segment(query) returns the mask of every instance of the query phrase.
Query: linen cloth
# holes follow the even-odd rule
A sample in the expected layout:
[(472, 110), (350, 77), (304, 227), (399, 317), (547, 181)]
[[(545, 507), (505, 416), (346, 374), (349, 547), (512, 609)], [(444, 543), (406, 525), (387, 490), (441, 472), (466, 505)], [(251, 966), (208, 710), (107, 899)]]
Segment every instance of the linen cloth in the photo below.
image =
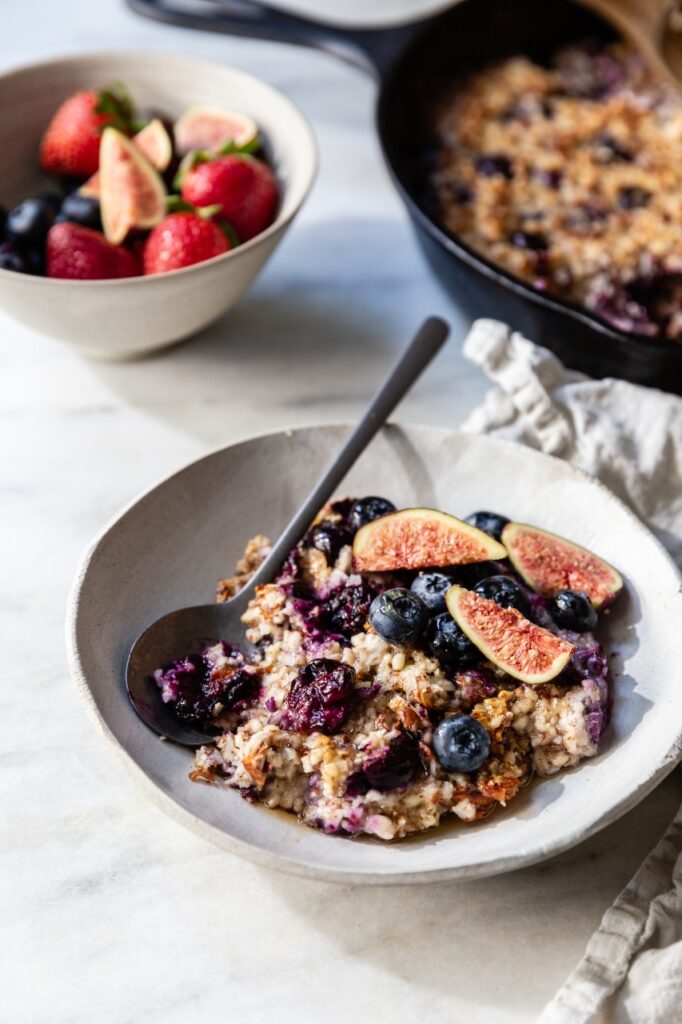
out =
[[(553, 355), (496, 320), (476, 320), (464, 344), (464, 355), (481, 368), (496, 386), (465, 423), (463, 429), (508, 437), (569, 461), (599, 479), (618, 495), (652, 530), (682, 568), (682, 398), (613, 379), (596, 381), (566, 369)], [(542, 1013), (536, 1024), (682, 1024), (682, 806), (666, 833), (607, 913), (587, 946), (586, 955)], [(679, 749), (682, 756), (682, 723)]]

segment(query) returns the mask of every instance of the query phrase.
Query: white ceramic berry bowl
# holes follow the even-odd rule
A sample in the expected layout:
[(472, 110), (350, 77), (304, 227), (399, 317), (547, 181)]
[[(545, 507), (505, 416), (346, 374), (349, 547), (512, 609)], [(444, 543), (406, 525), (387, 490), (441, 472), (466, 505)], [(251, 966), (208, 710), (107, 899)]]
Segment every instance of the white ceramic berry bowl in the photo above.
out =
[(464, 515), (477, 508), (489, 508), (568, 536), (597, 552), (622, 570), (627, 585), (599, 633), (615, 667), (613, 715), (599, 755), (560, 775), (531, 784), (505, 809), (472, 826), (456, 822), (397, 843), (329, 836), (300, 824), (290, 815), (246, 803), (235, 791), (190, 782), (191, 752), (159, 739), (139, 719), (127, 701), (124, 680), (127, 653), (142, 628), (174, 608), (212, 600), (217, 579), (231, 571), (248, 538), (261, 531), (275, 538), (340, 444), (346, 428), (325, 426), (265, 436), (227, 447), (198, 460), (153, 488), (112, 522), (86, 553), (77, 575), (68, 611), (67, 642), (72, 675), (106, 738), (153, 800), (181, 822), (232, 852), (284, 871), (338, 881), (383, 884), (480, 877), (531, 864), (573, 846), (635, 806), (674, 766), (682, 749), (682, 671), (679, 653), (679, 626), (682, 616), (680, 576), (664, 549), (615, 496), (566, 463), (508, 442), (428, 427), (388, 427), (378, 436), (349, 475), (341, 493), (382, 494), (400, 506), (425, 505)]
[(264, 232), (233, 251), (194, 266), (166, 274), (108, 281), (72, 281), (42, 278), (0, 269), (0, 308), (28, 326), (66, 342), (88, 356), (103, 359), (121, 359), (140, 355), (192, 335), (227, 311), (249, 287), (281, 239), (306, 198), (316, 173), (316, 145), (305, 118), (281, 93), (248, 74), (217, 63), (160, 52), (114, 51), (32, 64), (0, 75), (0, 108), (4, 112), (0, 129), (0, 202), (7, 207), (51, 185), (38, 166), (39, 138), (59, 104), (77, 90), (102, 87), (118, 81), (126, 83), (139, 110), (159, 112), (173, 119), (193, 104), (212, 104), (243, 111), (254, 117), (265, 139), (268, 158), (275, 171), (280, 189), (280, 203), (275, 221)]

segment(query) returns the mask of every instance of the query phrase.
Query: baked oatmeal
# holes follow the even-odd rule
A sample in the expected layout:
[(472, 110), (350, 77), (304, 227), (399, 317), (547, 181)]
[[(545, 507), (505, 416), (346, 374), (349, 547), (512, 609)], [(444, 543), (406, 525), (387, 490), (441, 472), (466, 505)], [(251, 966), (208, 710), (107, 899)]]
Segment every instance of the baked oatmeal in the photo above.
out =
[(439, 109), (436, 120), (437, 153), (431, 177), (439, 218), (447, 229), (480, 254), (536, 288), (586, 308), (619, 329), (652, 338), (682, 340), (682, 102), (678, 95), (654, 80), (639, 54), (622, 42), (601, 49), (585, 45), (563, 49), (546, 68), (520, 55), (504, 60), (459, 83)]
[[(606, 656), (594, 635), (598, 611), (617, 593), (620, 577), (603, 562), (575, 545), (491, 513), (475, 513), (466, 523), (433, 510), (396, 510), (385, 498), (341, 499), (326, 507), (271, 584), (260, 585), (243, 618), (247, 638), (258, 654), (249, 661), (232, 645), (218, 640), (154, 674), (163, 698), (180, 719), (200, 727), (216, 726), (216, 741), (197, 750), (191, 779), (235, 788), (245, 798), (295, 813), (302, 822), (330, 833), (367, 834), (387, 841), (433, 828), (448, 814), (470, 823), (509, 803), (534, 775), (548, 777), (596, 753), (607, 722), (610, 697)], [(251, 541), (234, 577), (219, 583), (218, 600), (226, 600), (242, 587), (270, 549), (261, 535)], [(439, 558), (463, 563), (435, 569), (429, 566), (437, 549)], [(545, 568), (566, 570), (560, 590)]]

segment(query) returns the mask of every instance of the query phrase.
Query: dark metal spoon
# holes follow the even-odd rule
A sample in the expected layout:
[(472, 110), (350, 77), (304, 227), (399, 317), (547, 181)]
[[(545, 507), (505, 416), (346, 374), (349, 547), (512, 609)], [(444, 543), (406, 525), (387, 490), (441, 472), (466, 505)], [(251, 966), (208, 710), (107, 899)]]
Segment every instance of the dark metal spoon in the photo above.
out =
[(448, 324), (437, 318), (428, 318), (397, 362), (375, 395), (363, 417), (340, 451), (272, 548), (271, 552), (242, 591), (227, 602), (184, 608), (165, 615), (146, 628), (134, 643), (128, 658), (126, 673), (127, 691), (133, 707), (145, 723), (158, 734), (183, 745), (194, 747), (215, 739), (215, 734), (203, 733), (180, 723), (161, 699), (160, 692), (150, 675), (157, 669), (187, 654), (201, 638), (229, 639), (247, 655), (256, 653), (246, 639), (241, 618), (257, 587), (274, 579), (292, 548), (299, 542), (319, 511), (335, 492), (342, 480), (408, 390), (443, 345), (449, 333)]

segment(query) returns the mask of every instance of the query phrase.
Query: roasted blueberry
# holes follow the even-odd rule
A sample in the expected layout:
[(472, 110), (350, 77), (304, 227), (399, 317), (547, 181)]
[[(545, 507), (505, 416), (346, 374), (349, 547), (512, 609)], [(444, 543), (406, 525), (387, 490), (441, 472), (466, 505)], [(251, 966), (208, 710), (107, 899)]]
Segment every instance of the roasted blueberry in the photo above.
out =
[(471, 666), (482, 657), (476, 648), (447, 612), (432, 618), (426, 630), (424, 647), (428, 654), (439, 661), (444, 668), (451, 670), (460, 670)]
[(446, 611), (445, 596), (453, 582), (452, 577), (442, 572), (430, 571), (420, 573), (416, 576), (411, 585), (411, 591), (418, 596), (432, 615)]
[(556, 624), (568, 630), (581, 633), (596, 629), (598, 619), (598, 615), (588, 596), (583, 592), (576, 592), (566, 589), (555, 594), (549, 605), (549, 611)]
[(510, 181), (514, 176), (512, 165), (510, 159), (506, 156), (502, 154), (485, 154), (478, 157), (475, 161), (475, 169), (481, 176), (488, 177), (501, 176)]
[[(236, 665), (216, 666), (213, 658), (203, 655), (190, 655), (154, 673), (154, 680), (162, 691), (163, 698), (180, 721), (202, 728), (210, 725), (215, 715), (230, 710), (252, 699), (259, 689), (259, 676)], [(226, 645), (222, 645), (226, 654)]]
[(475, 592), (485, 598), (492, 600), (503, 608), (516, 608), (524, 617), (530, 617), (530, 604), (526, 595), (520, 586), (513, 578), (502, 575), (496, 575), (487, 578), (476, 585)]
[(6, 229), (8, 238), (13, 242), (22, 247), (33, 247), (44, 242), (48, 231), (54, 220), (54, 212), (50, 206), (39, 198), (31, 198), (25, 200), (8, 213)]
[(477, 511), (468, 516), (465, 521), (474, 526), (498, 540), (500, 539), (503, 530), (510, 520), (503, 516), (493, 512), (485, 511)]
[(3, 247), (0, 251), (0, 269), (7, 269), (22, 273), (28, 272), (28, 268), (25, 261), (22, 256), (13, 251), (9, 248)]
[(67, 196), (63, 201), (59, 210), (60, 216), (69, 221), (96, 230), (102, 230), (99, 201), (97, 197), (83, 195), (77, 191)]
[(344, 723), (355, 702), (355, 672), (352, 667), (334, 660), (322, 658), (308, 662), (293, 680), (285, 704), (285, 712), (282, 723), (285, 728), (304, 733), (314, 731), (332, 734)]
[(548, 242), (547, 238), (544, 234), (537, 232), (530, 232), (519, 230), (512, 234), (510, 240), (511, 244), (518, 248), (534, 251), (545, 251), (548, 247)]
[(406, 786), (416, 778), (423, 770), (419, 749), (418, 741), (408, 734), (402, 734), (388, 745), (365, 758), (360, 769), (352, 773), (347, 781), (346, 796), (364, 795), (371, 789), (383, 792)]
[(467, 715), (458, 715), (444, 719), (435, 729), (433, 737), (433, 750), (442, 767), (449, 772), (472, 772), (477, 770), (484, 764), (490, 753), (490, 737), (485, 728), (475, 719)]
[(385, 591), (373, 600), (369, 610), (369, 620), (376, 632), (387, 641), (398, 644), (414, 644), (422, 634), (428, 620), (428, 610), (418, 596), (410, 591), (401, 587)]
[(392, 502), (380, 497), (369, 496), (354, 501), (350, 511), (349, 520), (350, 526), (353, 531), (357, 531), (363, 526), (370, 522), (385, 515), (395, 512), (396, 509)]
[(629, 211), (647, 206), (651, 199), (652, 193), (646, 189), (636, 186), (628, 186), (620, 189), (618, 193), (618, 205), (622, 210)]
[(325, 601), (319, 606), (316, 624), (321, 629), (342, 635), (349, 639), (362, 631), (367, 620), (370, 605), (374, 592), (363, 579), (359, 584), (343, 587), (333, 591)]
[(323, 521), (311, 529), (307, 542), (310, 546), (323, 552), (329, 565), (334, 564), (342, 548), (346, 545), (352, 543), (352, 537), (348, 530), (339, 524), (327, 521)]

